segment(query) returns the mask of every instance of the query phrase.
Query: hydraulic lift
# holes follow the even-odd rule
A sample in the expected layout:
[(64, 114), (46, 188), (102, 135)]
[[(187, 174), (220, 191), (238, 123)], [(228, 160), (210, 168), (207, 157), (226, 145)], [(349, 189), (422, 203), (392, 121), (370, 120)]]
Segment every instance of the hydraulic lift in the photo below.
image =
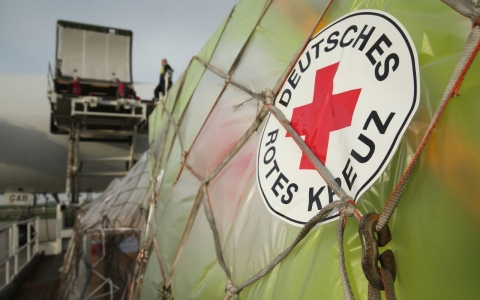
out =
[[(79, 190), (79, 178), (87, 176), (101, 176), (120, 177), (125, 175), (132, 167), (136, 161), (135, 152), (136, 140), (140, 130), (145, 126), (147, 118), (147, 104), (131, 99), (120, 98), (120, 99), (95, 96), (81, 96), (77, 97), (67, 94), (58, 93), (54, 91), (49, 91), (49, 100), (51, 105), (52, 131), (68, 133), (69, 139), (66, 179), (66, 194), (71, 203), (77, 203)], [(123, 156), (111, 156), (108, 152), (100, 156), (80, 156), (80, 149), (85, 142), (110, 142), (127, 143), (129, 151)], [(106, 162), (125, 162), (125, 171), (114, 171), (86, 172), (82, 171), (82, 167), (85, 163)]]
[[(119, 97), (114, 79), (120, 80), (128, 90), (133, 91), (131, 63), (131, 50), (133, 33), (128, 30), (64, 21), (57, 21), (57, 44), (54, 71), (48, 66), (48, 97), (51, 108), (51, 132), (57, 134), (68, 134), (69, 140), (65, 192), (69, 203), (78, 203), (79, 192), (85, 192), (88, 187), (82, 187), (80, 179), (86, 177), (120, 177), (125, 175), (136, 162), (135, 147), (138, 134), (147, 132), (147, 116), (153, 109), (154, 104), (149, 101), (142, 101), (130, 94)], [(105, 142), (127, 143), (120, 148), (126, 150), (123, 155), (108, 153), (92, 156), (83, 155), (81, 149), (89, 142)], [(79, 77), (81, 94), (73, 94), (70, 86), (75, 77)], [(123, 169), (108, 170), (107, 166), (114, 164), (125, 164)], [(95, 165), (94, 171), (85, 170), (85, 164)]]

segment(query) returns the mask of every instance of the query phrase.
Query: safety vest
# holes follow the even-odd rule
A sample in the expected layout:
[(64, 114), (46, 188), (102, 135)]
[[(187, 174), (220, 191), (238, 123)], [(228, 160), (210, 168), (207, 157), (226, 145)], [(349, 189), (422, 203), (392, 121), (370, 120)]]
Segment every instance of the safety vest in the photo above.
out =
[(81, 95), (81, 86), (79, 82), (73, 81), (72, 84), (72, 94), (77, 95), (77, 96)]
[(118, 90), (117, 95), (120, 98), (124, 98), (125, 96), (125, 84), (122, 82), (120, 82), (117, 87)]

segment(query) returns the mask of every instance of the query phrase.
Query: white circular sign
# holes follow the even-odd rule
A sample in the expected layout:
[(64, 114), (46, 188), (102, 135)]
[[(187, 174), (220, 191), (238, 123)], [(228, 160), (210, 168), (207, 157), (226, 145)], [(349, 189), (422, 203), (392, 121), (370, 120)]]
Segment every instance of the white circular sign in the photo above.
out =
[[(417, 53), (405, 28), (392, 16), (384, 12), (372, 10), (363, 10), (348, 14), (332, 23), (311, 39), (277, 96), (275, 106), (281, 110), (296, 131), (336, 178), (337, 183), (356, 201), (379, 177), (391, 159), (419, 104), (419, 81)], [(327, 204), (338, 199), (278, 120), (270, 114), (265, 124), (259, 146), (257, 161), (257, 180), (265, 205), (273, 214), (294, 225), (302, 226)], [(337, 216), (335, 211), (329, 217), (329, 221)]]

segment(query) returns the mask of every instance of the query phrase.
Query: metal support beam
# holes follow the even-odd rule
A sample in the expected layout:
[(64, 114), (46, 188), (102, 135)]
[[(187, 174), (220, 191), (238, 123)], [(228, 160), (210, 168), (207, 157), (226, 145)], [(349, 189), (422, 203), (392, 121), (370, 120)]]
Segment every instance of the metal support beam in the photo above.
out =
[[(53, 112), (66, 117), (62, 121), (69, 126), (70, 136), (68, 153), (66, 187), (67, 203), (77, 204), (79, 192), (83, 191), (80, 187), (80, 177), (123, 177), (128, 172), (104, 169), (98, 171), (99, 167), (111, 168), (116, 165), (109, 162), (125, 162), (127, 171), (131, 169), (135, 162), (135, 154), (138, 130), (146, 120), (146, 104), (126, 99), (106, 100), (99, 97), (89, 97), (70, 98), (64, 97), (61, 101), (69, 101), (68, 106), (63, 103), (68, 108), (68, 112), (63, 111)], [(103, 153), (99, 156), (80, 157), (80, 143), (89, 141), (104, 142), (129, 142), (129, 148), (128, 153), (109, 157), (107, 153)], [(93, 172), (82, 172), (79, 167), (85, 162), (97, 163)], [(88, 166), (82, 169), (89, 170)]]
[(93, 157), (89, 156), (87, 157), (82, 157), (79, 159), (83, 162), (112, 162), (116, 161), (120, 162), (124, 161), (127, 162), (130, 160), (130, 156), (112, 157)]
[(104, 136), (108, 137), (119, 136), (131, 136), (135, 134), (135, 131), (131, 130), (130, 131), (122, 130), (95, 130), (89, 129), (91, 130), (85, 129), (81, 129), (80, 132), (81, 137), (98, 136)]
[(78, 176), (80, 165), (79, 157), (79, 153), (80, 149), (79, 148), (80, 144), (79, 131), (79, 127), (76, 123), (75, 127), (75, 131), (74, 152), (74, 160), (73, 181), (74, 185), (72, 191), (74, 196), (72, 199), (72, 203), (78, 203), (79, 189), (79, 180)]
[(133, 167), (134, 161), (135, 149), (137, 133), (138, 126), (134, 126), (134, 130), (135, 134), (132, 137), (130, 145), (130, 153), (129, 157), (128, 170), (129, 170)]
[(71, 182), (72, 184), (72, 178), (73, 174), (72, 174), (74, 150), (74, 132), (70, 132), (69, 142), (68, 153), (67, 162), (66, 183), (66, 192), (65, 190), (67, 204), (71, 202), (72, 196), (72, 187)]
[(86, 177), (90, 176), (91, 177), (97, 176), (100, 177), (122, 177), (124, 176), (129, 172), (125, 171), (120, 171), (118, 172), (83, 172), (79, 174), (79, 176)]
[(96, 116), (107, 117), (126, 118), (134, 118), (138, 119), (143, 120), (145, 119), (143, 115), (130, 114), (114, 113), (86, 112), (75, 112), (75, 115), (88, 116)]

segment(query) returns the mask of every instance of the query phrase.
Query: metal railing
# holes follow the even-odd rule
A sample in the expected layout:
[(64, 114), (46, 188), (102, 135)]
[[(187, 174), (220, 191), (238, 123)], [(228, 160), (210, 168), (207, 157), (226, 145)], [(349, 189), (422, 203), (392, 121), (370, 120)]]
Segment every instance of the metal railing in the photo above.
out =
[[(138, 119), (139, 122), (146, 120), (147, 116), (146, 112), (147, 110), (147, 104), (139, 102), (134, 99), (124, 98), (120, 98), (113, 100), (108, 100), (95, 96), (81, 96), (75, 99), (72, 99), (71, 112), (71, 116), (96, 116), (105, 117), (128, 118), (133, 118)], [(122, 107), (126, 110), (130, 110), (129, 113), (93, 111), (92, 108), (96, 108), (99, 106), (110, 107), (114, 107), (118, 110)]]
[[(15, 278), (15, 277), (31, 260), (38, 253), (39, 245), (39, 223), (40, 219), (38, 216), (33, 218), (13, 223), (7, 227), (0, 228), (0, 234), (4, 234), (7, 233), (7, 238), (5, 242), (2, 241), (0, 244), (6, 244), (6, 257), (4, 256), (0, 262), (0, 274), (4, 273), (5, 282), (0, 285), (0, 291), (11, 281)], [(26, 233), (26, 237), (21, 235)]]
[(48, 83), (47, 89), (47, 93), (49, 93), (53, 92), (54, 87), (54, 83), (53, 78), (54, 78), (50, 62), (48, 63), (47, 74), (47, 85)]

